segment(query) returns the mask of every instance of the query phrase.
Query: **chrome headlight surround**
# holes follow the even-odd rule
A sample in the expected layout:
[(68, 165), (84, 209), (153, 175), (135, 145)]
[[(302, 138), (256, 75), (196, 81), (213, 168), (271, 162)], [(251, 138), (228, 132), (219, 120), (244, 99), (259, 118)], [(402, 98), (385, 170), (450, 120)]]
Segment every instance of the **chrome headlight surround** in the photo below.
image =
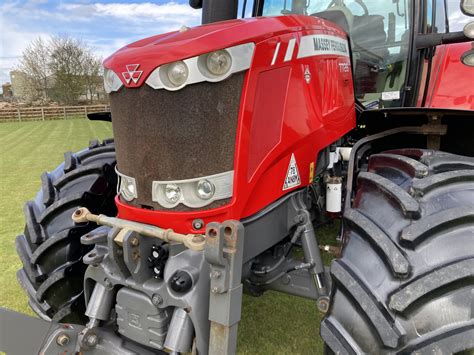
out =
[[(123, 198), (127, 201), (129, 202), (137, 198), (137, 188), (135, 178), (127, 176), (121, 173), (115, 167), (115, 170), (119, 179), (118, 181), (117, 188), (117, 193)], [(129, 188), (132, 187), (132, 189)]]
[[(191, 208), (198, 208), (206, 206), (217, 200), (227, 199), (233, 196), (233, 183), (234, 171), (229, 171), (223, 173), (192, 179), (173, 181), (153, 181), (152, 186), (152, 200), (165, 208), (173, 208), (180, 204), (180, 203)], [(204, 198), (200, 197), (197, 190), (199, 184), (203, 182), (203, 180), (213, 185), (213, 191), (212, 196)], [(173, 203), (166, 198), (166, 185), (171, 185), (179, 187), (181, 193), (179, 199)]]
[(104, 87), (105, 91), (109, 94), (112, 92), (117, 91), (123, 86), (123, 84), (119, 77), (114, 71), (110, 69), (104, 68), (104, 72), (103, 76), (104, 82)]
[[(147, 84), (154, 89), (165, 89), (171, 91), (179, 90), (188, 85), (203, 82), (216, 82), (224, 80), (234, 73), (240, 72), (248, 69), (251, 63), (255, 46), (254, 42), (239, 45), (206, 53), (198, 56), (182, 60), (186, 65), (188, 69), (188, 75), (187, 79), (182, 85), (176, 86), (172, 85), (169, 80), (165, 80), (168, 76), (167, 71), (175, 62), (163, 65), (155, 69), (146, 80)], [(226, 72), (221, 75), (216, 75), (210, 72), (207, 65), (208, 56), (218, 52), (224, 52), (230, 55), (231, 61), (230, 67)]]

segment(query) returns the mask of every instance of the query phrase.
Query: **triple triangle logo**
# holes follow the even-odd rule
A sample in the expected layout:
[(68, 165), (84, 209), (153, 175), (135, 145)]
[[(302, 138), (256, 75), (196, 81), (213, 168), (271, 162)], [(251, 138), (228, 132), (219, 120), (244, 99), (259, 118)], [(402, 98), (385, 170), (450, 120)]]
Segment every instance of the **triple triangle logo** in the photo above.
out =
[(283, 191), (300, 185), (302, 183), (301, 182), (297, 165), (295, 157), (293, 152), (291, 157), (283, 187)]

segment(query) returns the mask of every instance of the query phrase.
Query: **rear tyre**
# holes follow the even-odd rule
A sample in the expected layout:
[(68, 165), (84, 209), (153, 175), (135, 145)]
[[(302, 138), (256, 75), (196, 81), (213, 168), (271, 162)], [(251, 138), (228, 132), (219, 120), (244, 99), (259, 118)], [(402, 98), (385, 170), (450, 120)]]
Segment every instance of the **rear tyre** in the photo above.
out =
[(105, 140), (101, 143), (94, 139), (88, 148), (76, 154), (69, 152), (65, 153), (65, 161), (52, 172), (46, 172), (41, 176), (42, 186), (35, 199), (26, 203), (24, 210), (26, 224), (24, 233), (16, 238), (16, 248), (23, 266), (17, 273), (17, 278), (29, 297), (29, 305), (41, 318), (60, 322), (79, 323), (86, 321), (84, 314), (83, 281), (85, 266), (82, 261), (82, 256), (90, 250), (79, 242), (81, 236), (97, 227), (95, 224), (75, 225), (71, 218), (73, 211), (79, 207), (87, 207), (91, 212), (112, 215), (116, 214), (114, 199), (117, 181), (115, 170), (115, 151), (113, 140)]
[(457, 353), (474, 349), (474, 159), (430, 150), (403, 149), (372, 155), (369, 160), (368, 171), (359, 174), (353, 207), (344, 213), (345, 241), (342, 257), (331, 264), (331, 274), (334, 282), (330, 308), (321, 325), (321, 335), (326, 345), (326, 353), (347, 354), (368, 353), (373, 354), (396, 353), (404, 354), (419, 353), (442, 354)]

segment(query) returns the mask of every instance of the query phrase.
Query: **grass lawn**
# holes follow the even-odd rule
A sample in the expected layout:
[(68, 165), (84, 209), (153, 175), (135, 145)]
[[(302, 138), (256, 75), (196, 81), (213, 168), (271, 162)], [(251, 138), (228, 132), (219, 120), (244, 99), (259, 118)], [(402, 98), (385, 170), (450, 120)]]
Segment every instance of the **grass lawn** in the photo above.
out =
[[(22, 232), (24, 220), (22, 211), (24, 202), (33, 198), (40, 186), (40, 176), (43, 171), (55, 168), (63, 159), (63, 153), (70, 150), (77, 151), (87, 146), (90, 139), (95, 138), (104, 139), (112, 136), (110, 123), (75, 119), (76, 120), (12, 123), (0, 123), (0, 270), (0, 306), (33, 315), (27, 304), (27, 299), (16, 280), (16, 272), (21, 265), (15, 251), (14, 238)], [(239, 334), (238, 353), (245, 354), (322, 354), (322, 343), (319, 336), (319, 327), (320, 315), (312, 301), (273, 292), (268, 292), (257, 299), (244, 294), (242, 321), (239, 326)], [(328, 235), (333, 231), (326, 227), (323, 234)]]

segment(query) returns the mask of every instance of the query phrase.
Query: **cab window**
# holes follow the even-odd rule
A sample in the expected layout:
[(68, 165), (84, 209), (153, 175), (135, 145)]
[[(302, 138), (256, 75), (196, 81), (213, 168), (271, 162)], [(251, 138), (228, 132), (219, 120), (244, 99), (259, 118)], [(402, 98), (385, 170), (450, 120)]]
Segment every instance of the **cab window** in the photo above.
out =
[(301, 14), (322, 17), (336, 23), (348, 33), (351, 43), (353, 58), (353, 69), (355, 78), (356, 96), (367, 108), (375, 108), (395, 106), (399, 106), (404, 91), (407, 70), (410, 34), (412, 0), (285, 0), (265, 0), (263, 7), (262, 16), (273, 16), (291, 14)]

